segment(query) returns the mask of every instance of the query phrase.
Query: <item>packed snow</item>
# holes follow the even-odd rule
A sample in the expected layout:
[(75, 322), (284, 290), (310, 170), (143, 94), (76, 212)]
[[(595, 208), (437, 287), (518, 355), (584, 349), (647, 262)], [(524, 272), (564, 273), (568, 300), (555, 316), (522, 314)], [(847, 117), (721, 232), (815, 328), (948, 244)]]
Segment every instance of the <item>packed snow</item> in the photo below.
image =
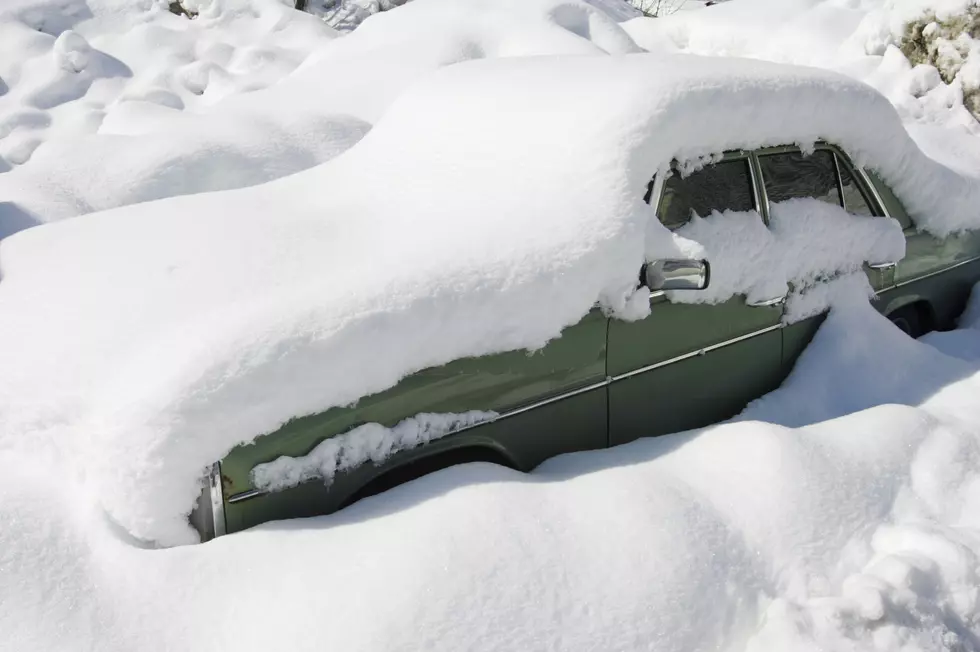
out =
[[(870, 308), (861, 264), (900, 258), (905, 244), (895, 224), (804, 201), (776, 205), (767, 231), (757, 213), (700, 216), (675, 235), (661, 227), (641, 198), (651, 177), (677, 159), (696, 167), (724, 149), (833, 141), (892, 185), (921, 229), (940, 235), (980, 227), (980, 129), (963, 105), (966, 63), (951, 84), (898, 52), (903, 26), (927, 8), (921, 0), (740, 0), (659, 19), (635, 18), (608, 0), (421, 0), (372, 16), (347, 36), (277, 0), (193, 0), (194, 20), (172, 14), (162, 0), (11, 0), (0, 6), (0, 239), (0, 391), (0, 627), (5, 645), (17, 650), (250, 649), (958, 650), (980, 648), (980, 407), (980, 298), (974, 297), (958, 330), (911, 341)], [(270, 524), (199, 546), (156, 548), (197, 541), (187, 522), (205, 468), (236, 446), (283, 423), (390, 387), (406, 374), (459, 357), (541, 347), (599, 302), (614, 317), (641, 319), (650, 307), (634, 281), (644, 259), (704, 254), (716, 265), (711, 289), (691, 300), (720, 301), (740, 292), (767, 299), (792, 285), (787, 320), (833, 311), (786, 383), (727, 425), (551, 460), (527, 477), (488, 465), (451, 468), (324, 518)], [(349, 448), (282, 462), (269, 487), (369, 459), (441, 434), (446, 416), (350, 433)], [(964, 9), (960, 0), (932, 4), (941, 17)]]

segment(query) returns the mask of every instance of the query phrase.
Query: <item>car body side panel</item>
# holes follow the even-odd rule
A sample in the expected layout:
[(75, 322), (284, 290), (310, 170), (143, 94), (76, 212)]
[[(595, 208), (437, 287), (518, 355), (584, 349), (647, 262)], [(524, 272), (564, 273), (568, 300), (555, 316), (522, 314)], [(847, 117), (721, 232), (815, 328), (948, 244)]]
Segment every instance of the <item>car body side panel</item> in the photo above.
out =
[[(493, 451), (519, 469), (529, 470), (545, 459), (560, 453), (606, 446), (606, 346), (608, 319), (598, 310), (593, 310), (579, 323), (565, 330), (561, 336), (537, 352), (516, 351), (497, 355), (464, 359), (414, 374), (387, 391), (361, 399), (356, 405), (292, 420), (277, 431), (231, 451), (221, 463), (227, 532), (271, 519), (329, 513), (372, 478), (420, 456), (470, 445)], [(452, 435), (415, 450), (396, 454), (380, 465), (369, 464), (336, 475), (329, 493), (318, 480), (282, 492), (236, 501), (234, 497), (252, 489), (249, 474), (254, 466), (284, 456), (303, 456), (324, 440), (371, 421), (389, 426), (422, 412), (457, 413), (473, 410), (494, 411), (506, 417)], [(595, 388), (512, 416), (506, 413), (591, 387)]]
[[(782, 307), (749, 307), (741, 296), (727, 301), (718, 305), (669, 303), (664, 299), (654, 300), (649, 317), (637, 322), (610, 321), (609, 364), (612, 381), (609, 387), (610, 445), (617, 445), (640, 437), (671, 433), (708, 425), (736, 415), (749, 401), (778, 386), (781, 355), (780, 319)], [(645, 371), (649, 365), (662, 365)]]
[(876, 305), (883, 314), (887, 315), (910, 304), (927, 305), (933, 320), (932, 326), (941, 329), (950, 328), (964, 306), (973, 284), (980, 279), (980, 267), (976, 262), (980, 256), (980, 233), (974, 231), (952, 235), (941, 239), (917, 230), (904, 206), (887, 185), (872, 172), (866, 175), (873, 186), (877, 197), (891, 216), (903, 225), (906, 238), (906, 255), (895, 267), (889, 287), (880, 293), (880, 298)]

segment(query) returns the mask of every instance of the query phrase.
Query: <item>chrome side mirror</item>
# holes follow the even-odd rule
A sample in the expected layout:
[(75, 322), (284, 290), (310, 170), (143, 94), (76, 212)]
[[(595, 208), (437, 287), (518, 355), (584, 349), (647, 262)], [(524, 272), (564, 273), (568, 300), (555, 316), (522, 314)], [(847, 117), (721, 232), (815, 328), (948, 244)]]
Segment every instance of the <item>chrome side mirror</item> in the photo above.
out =
[(644, 276), (645, 285), (652, 291), (661, 290), (702, 290), (708, 287), (710, 280), (710, 266), (707, 260), (683, 259), (667, 259), (651, 262), (646, 265)]

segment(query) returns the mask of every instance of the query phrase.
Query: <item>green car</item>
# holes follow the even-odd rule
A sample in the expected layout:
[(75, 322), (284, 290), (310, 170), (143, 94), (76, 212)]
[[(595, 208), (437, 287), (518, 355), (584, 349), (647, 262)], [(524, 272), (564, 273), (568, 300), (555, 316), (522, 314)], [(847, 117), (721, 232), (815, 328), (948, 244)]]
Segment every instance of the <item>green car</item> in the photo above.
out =
[[(236, 448), (212, 467), (209, 482), (191, 518), (204, 540), (273, 520), (331, 513), (367, 496), (452, 465), (483, 460), (526, 472), (555, 455), (617, 445), (639, 438), (702, 427), (734, 416), (750, 401), (779, 386), (822, 322), (822, 315), (784, 326), (784, 296), (750, 304), (740, 295), (717, 305), (669, 302), (663, 290), (699, 290), (711, 282), (707, 261), (673, 260), (649, 265), (637, 272), (651, 290), (651, 315), (633, 323), (609, 317), (597, 308), (538, 352), (519, 351), (458, 361), (412, 375), (385, 392), (362, 398), (357, 404), (291, 420), (277, 431)], [(693, 212), (756, 210), (768, 224), (770, 202), (809, 197), (837, 204), (855, 216), (884, 216), (899, 222), (906, 237), (906, 256), (900, 261), (872, 261), (865, 270), (878, 296), (875, 307), (911, 336), (952, 327), (980, 274), (980, 236), (970, 232), (939, 240), (917, 230), (899, 200), (875, 174), (855, 166), (841, 149), (825, 143), (806, 155), (794, 146), (727, 153), (689, 176), (671, 175), (661, 185), (651, 181), (645, 200), (656, 205), (661, 222), (670, 229), (682, 228)], [(477, 410), (494, 414), (492, 418), (458, 423), (446, 435), (371, 463), (350, 464), (328, 483), (314, 478), (276, 492), (254, 487), (253, 469), (283, 456), (302, 457), (326, 440), (371, 422), (390, 427), (420, 413), (459, 414)]]

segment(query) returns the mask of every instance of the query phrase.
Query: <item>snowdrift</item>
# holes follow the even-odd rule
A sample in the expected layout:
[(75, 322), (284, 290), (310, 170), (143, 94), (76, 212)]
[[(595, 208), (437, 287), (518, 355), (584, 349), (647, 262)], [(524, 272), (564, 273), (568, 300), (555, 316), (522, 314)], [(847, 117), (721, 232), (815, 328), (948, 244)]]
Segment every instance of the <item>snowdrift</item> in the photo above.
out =
[[(927, 343), (908, 339), (857, 295), (834, 310), (784, 388), (746, 413), (745, 421), (551, 460), (527, 476), (486, 464), (454, 467), (374, 497), (329, 517), (271, 523), (199, 546), (144, 551), (119, 535), (82, 489), (67, 477), (53, 485), (48, 468), (17, 455), (0, 455), (0, 548), (7, 563), (0, 565), (0, 628), (10, 649), (43, 650), (291, 649), (486, 651), (509, 649), (712, 651), (717, 649), (927, 651), (968, 649), (978, 632), (980, 465), (977, 393), (980, 389), (980, 323), (965, 320), (962, 330), (931, 336)], [(823, 423), (807, 425), (850, 409), (915, 398), (922, 406), (885, 405)], [(895, 370), (924, 368), (929, 375), (894, 374), (876, 395), (867, 388)], [(832, 379), (833, 394), (813, 392), (812, 380)], [(868, 360), (889, 362), (879, 375)], [(934, 349), (953, 348), (955, 358)]]
[(687, 56), (631, 55), (616, 57), (563, 57), (485, 61), (446, 68), (403, 95), (365, 139), (332, 162), (261, 186), (152, 202), (24, 231), (0, 243), (0, 353), (7, 369), (0, 381), (0, 436), (5, 449), (54, 450), (67, 466), (83, 472), (112, 518), (137, 537), (171, 545), (195, 539), (185, 519), (195, 499), (202, 470), (235, 445), (272, 430), (291, 417), (320, 411), (390, 387), (406, 374), (457, 358), (541, 346), (584, 315), (597, 301), (634, 318), (644, 316), (644, 296), (630, 302), (637, 271), (645, 258), (669, 256), (684, 246), (657, 223), (642, 197), (651, 175), (675, 157), (690, 158), (727, 149), (823, 139), (839, 144), (890, 181), (923, 226), (941, 233), (979, 224), (980, 186), (923, 156), (907, 136), (889, 103), (871, 88), (834, 73), (744, 60), (723, 61)]

